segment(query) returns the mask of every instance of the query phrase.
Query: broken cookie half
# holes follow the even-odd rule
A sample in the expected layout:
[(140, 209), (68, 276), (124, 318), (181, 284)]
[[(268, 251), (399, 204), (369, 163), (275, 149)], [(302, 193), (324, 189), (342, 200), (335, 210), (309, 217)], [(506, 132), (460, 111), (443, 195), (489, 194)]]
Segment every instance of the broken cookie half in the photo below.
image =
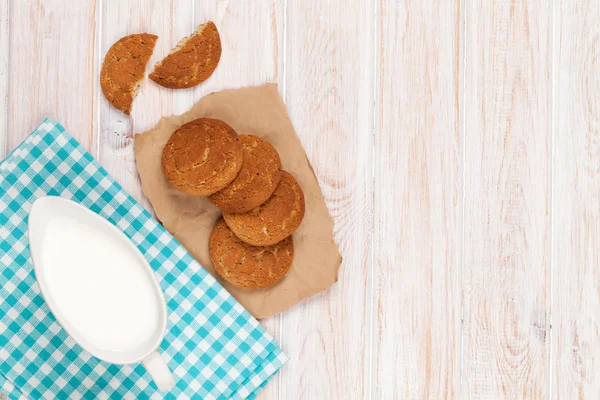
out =
[(131, 112), (132, 104), (141, 81), (143, 79), (146, 65), (152, 54), (158, 36), (152, 34), (142, 33), (140, 34), (133, 34), (122, 38), (112, 45), (105, 57), (101, 71), (100, 80), (100, 84), (105, 97), (115, 107), (127, 115)]
[(195, 86), (207, 79), (213, 73), (217, 66), (220, 59), (222, 50), (220, 36), (215, 24), (211, 21), (197, 27), (193, 34), (188, 37), (183, 38), (171, 52), (162, 60), (157, 63), (154, 70), (149, 76), (151, 80), (164, 87), (173, 89), (188, 88)]

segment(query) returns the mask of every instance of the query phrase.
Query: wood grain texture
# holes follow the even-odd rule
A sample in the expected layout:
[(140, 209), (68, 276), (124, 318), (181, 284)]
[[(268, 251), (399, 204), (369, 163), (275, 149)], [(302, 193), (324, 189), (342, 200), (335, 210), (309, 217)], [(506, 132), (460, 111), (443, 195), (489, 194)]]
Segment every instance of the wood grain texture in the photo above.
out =
[[(259, 2), (211, 0), (194, 3), (193, 13), (195, 22), (193, 27), (207, 21), (213, 21), (219, 30), (222, 46), (222, 54), (218, 67), (210, 78), (190, 91), (195, 101), (212, 92), (224, 89), (258, 85), (268, 82), (278, 82), (281, 93), (283, 58), (279, 56), (283, 53), (283, 20), (284, 4), (273, 0)], [(276, 316), (260, 321), (266, 330), (274, 336), (287, 353), (286, 337), (281, 328), (281, 316)], [(280, 399), (281, 375), (280, 373), (263, 389), (258, 398), (262, 400)]]
[[(9, 0), (0, 0), (0, 158), (3, 158), (7, 153), (7, 146), (9, 125), (8, 116), (8, 94), (9, 72), (9, 14)], [(7, 396), (0, 394), (0, 400), (7, 400)]]
[[(64, 123), (66, 127), (85, 147), (90, 148), (92, 133), (93, 103), (94, 59), (86, 50), (93, 46), (95, 27), (95, 5), (93, 0), (82, 0), (67, 7), (59, 0), (39, 1), (16, 1), (0, 0), (0, 126), (2, 139), (0, 143), (0, 154), (13, 149), (46, 117), (52, 117)], [(0, 399), (6, 398), (0, 394)]]
[[(283, 16), (284, 7), (274, 0), (260, 2), (212, 0), (208, 1), (196, 2), (193, 11), (195, 20), (194, 27), (207, 21), (213, 21), (219, 30), (222, 46), (222, 54), (218, 67), (209, 79), (191, 90), (194, 102), (212, 92), (224, 89), (258, 85), (267, 82), (279, 82), (281, 91), (281, 78), (282, 60), (279, 56), (282, 52)], [(280, 315), (260, 321), (266, 330), (274, 336), (286, 351), (285, 340), (282, 332)], [(258, 398), (262, 400), (279, 399), (281, 380), (279, 373), (261, 392)]]
[(0, 157), (4, 157), (7, 152), (7, 133), (9, 128), (8, 113), (8, 95), (9, 73), (9, 18), (9, 0), (0, 0)]
[(10, 1), (10, 16), (9, 91), (8, 117), (10, 121), (7, 143), (9, 151), (18, 144), (46, 117), (54, 118), (64, 123), (67, 130), (73, 134), (85, 148), (91, 148), (93, 107), (95, 90), (93, 84), (95, 75), (94, 54), (88, 51), (93, 45), (96, 25), (95, 14), (96, 9), (94, 0), (77, 1), (67, 7), (60, 0)]
[[(291, 360), (260, 395), (259, 399), (542, 398), (600, 398), (600, 250), (600, 74), (600, 5), (593, 1), (415, 0), (192, 1), (82, 0), (66, 6), (59, 0), (0, 1), (0, 156), (15, 146), (47, 115), (60, 120), (130, 193), (149, 207), (139, 187), (132, 144), (134, 135), (154, 125), (160, 117), (187, 110), (198, 98), (217, 90), (277, 81), (335, 220), (335, 236), (344, 258), (337, 285), (278, 316), (260, 322), (278, 339)], [(98, 76), (105, 53), (116, 40), (129, 33), (146, 32), (160, 35), (148, 70), (198, 25), (212, 19), (220, 30), (223, 46), (222, 61), (212, 77), (195, 89), (171, 91), (144, 79), (130, 119), (112, 108), (101, 95)]]
[(547, 395), (549, 331), (549, 163), (549, 52), (551, 8), (546, 3), (532, 0), (518, 2), (494, 1), (467, 1), (466, 12), (465, 118), (464, 213), (464, 268), (463, 272), (464, 318), (462, 393), (477, 398), (542, 398)]
[(552, 366), (552, 397), (560, 399), (600, 399), (600, 165), (600, 3), (585, 1), (560, 1), (555, 5), (554, 78), (554, 147), (552, 209), (553, 281), (552, 322), (553, 327)]
[(369, 250), (372, 236), (372, 173), (373, 45), (373, 2), (364, 0), (332, 1), (307, 0), (302, 2), (288, 1), (286, 16), (285, 101), (293, 123), (313, 166), (335, 224), (334, 236), (344, 258), (339, 275), (339, 283), (282, 314), (283, 344), (292, 361), (281, 371), (280, 399), (359, 399), (369, 395), (365, 379), (370, 363), (370, 307), (366, 300), (371, 297), (371, 262)]
[[(9, 71), (9, 0), (0, 0), (0, 158), (4, 158), (7, 153), (7, 144), (9, 124), (8, 117), (8, 93)], [(0, 393), (0, 400), (7, 400), (7, 396)]]
[(460, 268), (462, 187), (461, 168), (462, 153), (459, 120), (462, 89), (459, 85), (460, 57), (460, 1), (424, 2), (382, 0), (380, 4), (379, 77), (376, 115), (374, 211), (375, 215), (375, 241), (374, 252), (377, 258), (378, 276), (376, 348), (376, 388), (373, 399), (436, 399), (457, 397), (459, 381), (460, 293), (458, 274)]
[(223, 89), (257, 85), (273, 81), (279, 81), (282, 64), (282, 44), (280, 40), (283, 29), (283, 1), (268, 0), (259, 2), (219, 0), (195, 2), (194, 14), (197, 24), (212, 20), (216, 25), (219, 31), (223, 50), (218, 67), (209, 79), (193, 89), (195, 101), (209, 93)]
[[(10, 23), (9, 0), (0, 0), (0, 158), (3, 158), (7, 153), (9, 124), (8, 115), (8, 95), (9, 73), (9, 53)], [(0, 393), (0, 400), (5, 400), (8, 398)]]
[[(191, 106), (192, 100), (189, 93), (180, 98), (175, 91), (163, 88), (148, 79), (142, 81), (134, 103), (130, 118), (111, 106), (103, 96), (96, 76), (96, 93), (98, 97), (98, 105), (96, 117), (96, 157), (112, 176), (134, 197), (151, 211), (151, 206), (142, 193), (135, 163), (133, 144), (134, 133), (149, 129), (163, 116), (167, 116), (177, 111), (183, 111)], [(100, 47), (97, 51), (97, 68), (99, 72), (107, 50), (121, 37), (135, 33), (151, 33), (159, 36), (152, 56), (145, 71), (151, 71), (155, 63), (168, 54), (179, 39), (193, 31), (193, 14), (189, 12), (193, 5), (191, 1), (178, 1), (180, 7), (175, 7), (174, 1), (151, 2), (104, 0), (99, 0), (98, 12), (101, 23), (98, 33)], [(181, 9), (188, 10), (182, 16)]]
[[(196, 26), (209, 20), (214, 21), (220, 32), (223, 49), (222, 58), (214, 74), (206, 81), (195, 88), (184, 90), (172, 90), (163, 88), (148, 80), (144, 81), (135, 100), (131, 119), (113, 108), (102, 98), (99, 112), (100, 134), (99, 158), (113, 176), (135, 197), (151, 210), (150, 206), (142, 192), (137, 175), (133, 150), (133, 138), (135, 133), (143, 131), (155, 124), (161, 116), (182, 113), (191, 107), (195, 100), (211, 92), (225, 88), (254, 85), (278, 79), (279, 63), (279, 36), (282, 30), (278, 25), (283, 20), (277, 17), (282, 10), (275, 2), (262, 2), (258, 4), (247, 2), (208, 1), (200, 2), (175, 0), (166, 2), (140, 4), (136, 1), (112, 1), (104, 0), (102, 10), (102, 59), (110, 46), (123, 35), (139, 32), (156, 33), (159, 37), (152, 59), (149, 61), (147, 71), (151, 71), (157, 61), (167, 55), (180, 39), (192, 33)], [(264, 326), (279, 339), (279, 316), (262, 322)], [(261, 398), (270, 399), (278, 390), (277, 379), (261, 392)]]

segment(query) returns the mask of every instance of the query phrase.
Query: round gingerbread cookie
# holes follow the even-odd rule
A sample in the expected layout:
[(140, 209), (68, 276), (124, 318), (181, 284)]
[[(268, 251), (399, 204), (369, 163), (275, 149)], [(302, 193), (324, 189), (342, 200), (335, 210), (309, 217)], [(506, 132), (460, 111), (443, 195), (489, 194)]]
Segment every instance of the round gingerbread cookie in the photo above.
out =
[(305, 201), (303, 192), (296, 180), (289, 172), (282, 171), (280, 182), (271, 197), (262, 205), (247, 213), (223, 213), (224, 219), (233, 232), (243, 241), (254, 246), (264, 246), (274, 244), (291, 235), (299, 226), (304, 216), (305, 210)]
[(191, 195), (208, 196), (224, 188), (235, 179), (243, 164), (243, 149), (235, 131), (223, 121), (207, 118), (199, 118), (183, 125), (177, 129), (169, 139), (163, 151), (162, 158), (162, 166), (167, 179), (174, 187), (183, 192)]
[(244, 155), (242, 168), (237, 176), (230, 184), (220, 191), (210, 196), (210, 201), (217, 206), (224, 212), (231, 213), (243, 213), (251, 211), (265, 202), (273, 193), (281, 178), (281, 162), (277, 151), (270, 143), (254, 135), (240, 135), (239, 138), (243, 146)]
[(217, 223), (212, 232), (209, 241), (209, 251), (211, 260), (217, 272), (227, 281), (239, 288), (254, 289), (264, 288), (273, 285), (284, 277), (289, 270), (292, 264), (294, 249), (291, 236), (273, 245), (267, 246), (253, 246), (241, 241), (232, 231), (221, 218)]

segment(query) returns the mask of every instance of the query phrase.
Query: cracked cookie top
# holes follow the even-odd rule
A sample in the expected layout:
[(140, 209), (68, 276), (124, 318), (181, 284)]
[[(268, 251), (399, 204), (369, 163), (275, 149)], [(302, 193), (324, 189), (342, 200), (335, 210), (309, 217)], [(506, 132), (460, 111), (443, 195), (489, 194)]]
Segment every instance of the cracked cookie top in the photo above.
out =
[(239, 239), (226, 224), (224, 220), (220, 219), (212, 231), (209, 241), (209, 251), (211, 260), (216, 271), (227, 281), (239, 288), (254, 289), (264, 288), (273, 285), (284, 277), (292, 266), (294, 248), (291, 236), (273, 245), (267, 246), (252, 246)]
[(170, 54), (156, 64), (154, 71), (148, 77), (161, 86), (174, 89), (187, 88), (195, 86), (207, 79), (213, 73), (217, 66), (220, 59), (222, 50), (219, 32), (213, 22), (210, 21), (197, 27), (193, 34), (188, 37), (183, 38), (172, 51)]
[(221, 120), (206, 118), (199, 118), (183, 125), (177, 129), (169, 139), (162, 152), (162, 167), (166, 177), (170, 184), (182, 192), (191, 195), (208, 196), (224, 188), (235, 179), (243, 164), (243, 152), (242, 145), (236, 133), (231, 127)]
[(122, 38), (113, 44), (106, 54), (101, 71), (100, 78), (100, 84), (104, 95), (109, 102), (115, 107), (127, 115), (131, 112), (132, 104), (141, 80), (143, 79), (146, 65), (153, 52), (154, 47), (158, 36), (146, 33), (130, 35)]
[(281, 163), (278, 152), (270, 143), (254, 135), (240, 135), (239, 138), (243, 146), (244, 156), (243, 166), (236, 178), (226, 187), (220, 191), (210, 196), (210, 201), (224, 212), (233, 213), (244, 213), (250, 211), (264, 203), (273, 193), (281, 178)]
[(222, 213), (226, 223), (237, 236), (246, 243), (256, 246), (264, 246), (274, 244), (291, 235), (299, 226), (304, 216), (305, 210), (305, 200), (303, 192), (296, 180), (289, 172), (282, 171), (280, 182), (271, 196), (266, 202), (248, 213)]

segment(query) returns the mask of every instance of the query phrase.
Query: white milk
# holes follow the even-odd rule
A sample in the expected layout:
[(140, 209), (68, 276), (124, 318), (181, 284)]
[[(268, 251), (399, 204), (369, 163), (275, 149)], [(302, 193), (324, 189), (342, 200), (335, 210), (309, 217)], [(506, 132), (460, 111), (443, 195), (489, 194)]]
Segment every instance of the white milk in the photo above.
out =
[(100, 349), (111, 351), (121, 351), (137, 347), (151, 339), (159, 323), (158, 310), (160, 306), (151, 280), (140, 261), (119, 237), (113, 237), (91, 225), (86, 225), (71, 217), (60, 216), (51, 219), (46, 227), (40, 261), (45, 265), (43, 272), (48, 293), (43, 295), (53, 298), (62, 315), (72, 329), (78, 331), (80, 335)]

